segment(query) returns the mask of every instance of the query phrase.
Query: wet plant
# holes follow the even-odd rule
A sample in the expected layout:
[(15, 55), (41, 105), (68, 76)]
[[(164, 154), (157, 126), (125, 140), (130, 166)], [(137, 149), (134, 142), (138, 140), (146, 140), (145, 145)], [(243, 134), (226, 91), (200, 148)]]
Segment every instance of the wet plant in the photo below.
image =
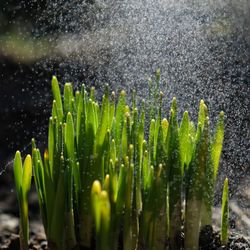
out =
[(32, 167), (31, 156), (27, 155), (24, 161), (24, 163), (22, 163), (21, 155), (19, 151), (17, 151), (14, 160), (14, 176), (17, 195), (17, 197), (19, 205), (20, 217), (20, 234), (19, 232), (20, 238), (20, 246), (21, 250), (28, 250), (29, 232), (28, 208), (28, 193), (30, 189), (31, 184), (32, 172)]
[(223, 245), (227, 245), (228, 239), (228, 227), (229, 213), (228, 196), (228, 179), (226, 178), (224, 182), (222, 198), (222, 202), (221, 215), (222, 213), (221, 220), (221, 241)]
[[(163, 94), (159, 92), (160, 71), (157, 71), (154, 81), (150, 81), (150, 100), (137, 104), (135, 93), (132, 98), (132, 106), (128, 104), (125, 91), (121, 91), (117, 99), (106, 84), (101, 104), (96, 100), (94, 87), (88, 92), (84, 84), (79, 91), (73, 91), (73, 86), (67, 82), (64, 86), (64, 92), (62, 97), (56, 76), (52, 80), (53, 102), (48, 134), (48, 148), (42, 156), (33, 139), (32, 142), (32, 159), (35, 183), (44, 227), (48, 242), (48, 249), (93, 249), (94, 247), (98, 250), (119, 249), (129, 250), (138, 249), (198, 249), (200, 230), (206, 225), (212, 225), (212, 211), (214, 190), (222, 147), (224, 132), (224, 115), (221, 111), (214, 133), (210, 128), (208, 109), (203, 100), (200, 103), (197, 126), (191, 121), (187, 110), (178, 124), (177, 101), (173, 98), (168, 119), (162, 109)], [(185, 243), (181, 237), (183, 221), (184, 219)], [(19, 185), (16, 181), (18, 191)]]

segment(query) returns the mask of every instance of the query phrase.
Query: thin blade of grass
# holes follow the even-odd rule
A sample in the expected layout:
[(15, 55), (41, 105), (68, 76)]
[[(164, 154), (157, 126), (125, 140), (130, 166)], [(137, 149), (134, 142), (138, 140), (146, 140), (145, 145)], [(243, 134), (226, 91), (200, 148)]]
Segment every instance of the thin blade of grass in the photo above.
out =
[(57, 114), (59, 121), (59, 122), (63, 122), (63, 109), (61, 97), (60, 90), (57, 78), (54, 75), (52, 78), (52, 89), (54, 100), (55, 100), (57, 104), (56, 106), (57, 110)]
[(23, 171), (22, 164), (21, 154), (20, 151), (17, 151), (15, 155), (14, 162), (14, 174), (15, 184), (17, 192), (17, 197), (20, 203), (21, 192), (22, 182)]
[(214, 172), (214, 178), (216, 181), (218, 170), (219, 164), (222, 148), (224, 136), (224, 112), (220, 112), (219, 119), (216, 127), (216, 131), (214, 137), (211, 148), (211, 158), (213, 166)]
[(73, 97), (73, 89), (71, 84), (70, 83), (66, 83), (64, 86), (64, 103), (63, 101), (64, 105), (64, 115), (67, 116), (68, 112), (73, 113), (72, 101)]
[(228, 188), (228, 179), (227, 177), (224, 181), (222, 199), (221, 216), (221, 241), (223, 245), (227, 245), (228, 241), (228, 237), (229, 219), (229, 206), (228, 199), (229, 201)]

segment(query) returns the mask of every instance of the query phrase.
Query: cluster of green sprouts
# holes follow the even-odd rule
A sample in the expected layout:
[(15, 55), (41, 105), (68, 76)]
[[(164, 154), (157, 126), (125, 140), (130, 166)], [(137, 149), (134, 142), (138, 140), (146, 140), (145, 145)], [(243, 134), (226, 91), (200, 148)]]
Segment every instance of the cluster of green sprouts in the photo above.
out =
[[(20, 208), (22, 249), (28, 249), (28, 214), (27, 193), (32, 175), (31, 166), (33, 165), (34, 180), (38, 196), (42, 219), (50, 250), (92, 249), (103, 250), (167, 249), (174, 250), (183, 249), (199, 249), (199, 234), (204, 225), (212, 225), (212, 211), (215, 181), (216, 181), (224, 133), (223, 111), (220, 113), (215, 131), (211, 133), (207, 107), (203, 101), (200, 102), (197, 127), (190, 119), (188, 112), (184, 112), (182, 120), (178, 123), (176, 98), (172, 100), (169, 118), (163, 117), (162, 106), (162, 94), (158, 94), (160, 75), (158, 70), (155, 79), (156, 83), (152, 85), (150, 95), (158, 101), (141, 102), (139, 110), (134, 96), (131, 107), (127, 105), (125, 90), (121, 92), (118, 98), (106, 85), (100, 106), (96, 99), (94, 87), (88, 92), (83, 84), (80, 91), (73, 91), (72, 85), (67, 82), (64, 86), (64, 92), (62, 98), (56, 77), (52, 78), (53, 103), (52, 114), (49, 120), (48, 148), (42, 157), (33, 139), (32, 143), (32, 156), (27, 156), (22, 169), (21, 153), (17, 152), (14, 163), (15, 177)], [(226, 179), (223, 197), (222, 236), (223, 244), (227, 243), (228, 201), (228, 182)], [(184, 227), (185, 240), (183, 244), (181, 236)]]

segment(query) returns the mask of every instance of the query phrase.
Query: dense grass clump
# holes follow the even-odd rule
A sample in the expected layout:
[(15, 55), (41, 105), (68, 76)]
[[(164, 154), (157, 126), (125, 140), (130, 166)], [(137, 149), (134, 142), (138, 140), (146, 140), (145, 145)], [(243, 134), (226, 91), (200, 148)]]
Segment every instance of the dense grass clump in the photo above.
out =
[[(135, 95), (132, 99), (132, 106), (127, 105), (125, 90), (117, 97), (106, 85), (101, 104), (96, 100), (93, 87), (89, 93), (83, 84), (80, 91), (74, 92), (71, 84), (65, 83), (63, 96), (61, 96), (58, 82), (55, 76), (52, 80), (52, 89), (54, 98), (51, 116), (49, 120), (48, 148), (42, 157), (33, 139), (32, 143), (32, 160), (35, 183), (43, 222), (50, 250), (89, 249), (105, 250), (118, 249), (130, 250), (139, 249), (169, 249), (173, 250), (184, 249), (198, 249), (200, 231), (204, 226), (212, 224), (212, 209), (214, 192), (223, 140), (224, 128), (224, 114), (220, 113), (215, 131), (211, 132), (207, 106), (202, 99), (200, 103), (197, 127), (191, 120), (186, 110), (179, 125), (177, 118), (177, 102), (173, 97), (169, 117), (162, 111), (162, 95), (159, 91), (160, 71), (156, 72), (155, 83), (149, 85), (151, 99), (141, 103), (138, 109)], [(227, 233), (227, 219), (224, 215), (222, 241), (226, 243)], [(15, 159), (15, 167), (21, 165), (20, 155), (18, 152)], [(20, 204), (27, 203), (24, 196), (18, 195)], [(184, 244), (180, 239), (183, 224), (185, 236)], [(16, 179), (18, 193), (22, 187), (22, 183)], [(227, 195), (223, 195), (223, 204), (227, 204)], [(19, 169), (14, 176), (20, 176)], [(227, 213), (227, 205), (223, 208)], [(27, 222), (23, 227), (27, 229)], [(145, 125), (148, 120), (149, 126)]]

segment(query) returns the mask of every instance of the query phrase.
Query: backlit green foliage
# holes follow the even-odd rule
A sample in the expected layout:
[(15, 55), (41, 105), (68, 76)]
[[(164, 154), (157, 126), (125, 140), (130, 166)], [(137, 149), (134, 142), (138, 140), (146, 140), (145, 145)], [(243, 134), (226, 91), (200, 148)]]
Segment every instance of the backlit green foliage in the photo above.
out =
[[(178, 119), (177, 102), (173, 97), (169, 117), (163, 117), (162, 104), (163, 93), (159, 93), (160, 73), (158, 70), (154, 82), (150, 81), (150, 100), (142, 103), (137, 108), (136, 97), (132, 97), (132, 107), (127, 103), (125, 90), (117, 97), (106, 85), (101, 104), (96, 101), (94, 88), (88, 92), (83, 84), (80, 91), (74, 92), (72, 85), (66, 82), (62, 98), (56, 76), (52, 80), (52, 89), (54, 98), (51, 116), (49, 120), (48, 149), (42, 157), (33, 139), (32, 144), (32, 160), (34, 168), (34, 176), (44, 227), (48, 241), (49, 249), (73, 249), (80, 247), (87, 249), (93, 249), (93, 241), (97, 250), (119, 249), (121, 244), (124, 250), (143, 249), (167, 249), (176, 250), (181, 249), (181, 235), (182, 219), (184, 218), (185, 241), (184, 245), (185, 249), (198, 249), (200, 228), (206, 225), (211, 225), (214, 185), (216, 180), (223, 139), (223, 112), (220, 113), (217, 127), (212, 134), (208, 114), (208, 109), (203, 100), (200, 103), (197, 128), (191, 120), (186, 110), (179, 125)], [(150, 124), (146, 125), (146, 119), (150, 119)], [(17, 188), (21, 185), (17, 179)]]
[(227, 177), (224, 181), (223, 191), (222, 198), (222, 205), (221, 214), (222, 212), (221, 219), (221, 241), (223, 245), (227, 245), (228, 239), (228, 230), (229, 224), (228, 226), (229, 220), (228, 222), (229, 217), (229, 213), (228, 196), (228, 180)]
[(31, 156), (27, 155), (25, 159), (23, 165), (22, 162), (21, 155), (19, 151), (17, 151), (14, 160), (14, 176), (17, 195), (19, 205), (20, 217), (20, 249), (23, 250), (28, 250), (29, 231), (28, 214), (28, 193), (30, 189), (32, 173), (32, 167)]

